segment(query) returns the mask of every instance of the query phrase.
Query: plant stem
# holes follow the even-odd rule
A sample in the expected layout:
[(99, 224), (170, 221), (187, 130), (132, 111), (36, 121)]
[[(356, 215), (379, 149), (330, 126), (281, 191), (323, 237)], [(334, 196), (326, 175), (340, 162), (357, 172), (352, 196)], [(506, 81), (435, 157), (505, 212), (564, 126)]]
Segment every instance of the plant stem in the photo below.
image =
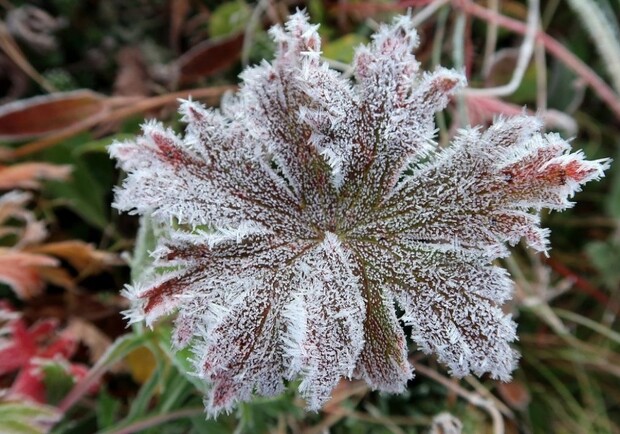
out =
[[(618, 119), (620, 119), (620, 98), (593, 70), (556, 40), (550, 36), (543, 32), (539, 31), (536, 35), (536, 39), (542, 42), (548, 52), (559, 60), (581, 77), (608, 106), (613, 112)], [(473, 3), (469, 0), (453, 0), (453, 5), (462, 10), (485, 21), (495, 23), (500, 26), (510, 30), (521, 34), (525, 34), (527, 30), (527, 26), (521, 22), (496, 13)]]

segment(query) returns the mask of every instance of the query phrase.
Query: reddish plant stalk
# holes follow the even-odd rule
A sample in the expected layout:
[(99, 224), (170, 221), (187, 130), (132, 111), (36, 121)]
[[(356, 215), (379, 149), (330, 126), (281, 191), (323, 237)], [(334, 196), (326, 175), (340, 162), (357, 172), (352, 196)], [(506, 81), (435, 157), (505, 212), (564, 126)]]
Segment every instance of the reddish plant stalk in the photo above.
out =
[[(599, 76), (599, 75), (555, 39), (544, 32), (541, 31), (536, 34), (536, 39), (542, 43), (547, 51), (563, 63), (572, 70), (590, 86), (593, 90), (609, 107), (618, 119), (620, 119), (620, 98)], [(525, 34), (526, 30), (526, 25), (520, 21), (512, 19), (480, 6), (468, 0), (453, 0), (453, 6), (460, 9), (466, 13), (481, 19), (498, 25), (502, 27), (520, 34)]]

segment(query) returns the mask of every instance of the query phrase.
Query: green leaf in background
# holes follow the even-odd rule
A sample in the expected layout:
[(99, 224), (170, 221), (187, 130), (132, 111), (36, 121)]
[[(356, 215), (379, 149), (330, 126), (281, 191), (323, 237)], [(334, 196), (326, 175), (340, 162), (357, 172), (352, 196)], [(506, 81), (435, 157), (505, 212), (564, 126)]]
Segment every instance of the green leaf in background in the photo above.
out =
[(326, 58), (336, 60), (345, 63), (351, 63), (353, 59), (355, 48), (361, 44), (369, 43), (366, 37), (353, 33), (351, 33), (337, 39), (328, 42), (323, 45), (323, 53)]
[(209, 29), (211, 37), (220, 37), (241, 31), (244, 29), (251, 15), (251, 9), (245, 2), (241, 0), (231, 1), (222, 4), (214, 10), (209, 19)]
[(319, 23), (323, 24), (325, 20), (325, 7), (322, 0), (309, 0), (307, 3), (308, 11), (310, 15), (312, 22)]
[[(68, 207), (91, 225), (103, 230), (109, 223), (109, 209), (106, 199), (113, 185), (113, 163), (106, 154), (87, 153), (93, 146), (88, 135), (79, 135), (42, 152), (39, 158), (45, 161), (58, 164), (70, 164), (73, 168), (70, 179), (66, 181), (50, 181), (46, 183), (45, 195)], [(87, 151), (81, 151), (84, 146)]]
[(554, 108), (560, 110), (565, 110), (573, 104), (576, 98), (579, 98), (579, 91), (577, 86), (567, 84), (575, 83), (577, 79), (575, 73), (568, 68), (562, 63), (554, 59), (550, 59), (548, 75), (548, 103), (550, 108)]
[(108, 393), (103, 387), (98, 396), (96, 408), (97, 424), (100, 427), (106, 427), (113, 426), (117, 420), (119, 416), (121, 405), (120, 401), (116, 399)]
[[(502, 53), (493, 64), (485, 81), (485, 85), (489, 87), (502, 86), (510, 82), (514, 74), (518, 57), (516, 50), (503, 50)], [(537, 82), (537, 74), (535, 64), (532, 62), (527, 68), (519, 85), (516, 91), (509, 96), (509, 100), (516, 104), (530, 104), (536, 101), (538, 89)]]
[(254, 32), (252, 44), (250, 48), (249, 57), (249, 64), (256, 64), (260, 63), (264, 59), (273, 58), (275, 50), (275, 44), (266, 31), (260, 29)]
[(101, 357), (91, 371), (101, 370), (104, 371), (122, 359), (137, 348), (144, 346), (147, 342), (153, 338), (153, 333), (147, 330), (144, 330), (138, 333), (131, 333), (117, 338)]
[(304, 417), (305, 413), (303, 409), (295, 404), (295, 388), (289, 387), (285, 393), (277, 397), (269, 398), (257, 397), (251, 403), (240, 404), (238, 413), (241, 430), (244, 432), (268, 432), (270, 426), (273, 426), (279, 415), (286, 414), (289, 418), (300, 419)]
[(47, 402), (53, 405), (57, 405), (71, 389), (74, 385), (75, 381), (69, 370), (68, 362), (54, 361), (46, 361), (41, 367), (43, 375), (43, 380), (45, 385), (46, 399)]
[(196, 389), (202, 393), (206, 393), (208, 387), (205, 381), (202, 380), (194, 374), (194, 368), (191, 362), (193, 354), (189, 348), (189, 346), (180, 350), (173, 350), (171, 343), (172, 328), (168, 325), (160, 324), (157, 330), (158, 343), (161, 350), (170, 360), (173, 366), (184, 376), (186, 380), (193, 384)]
[(511, 101), (517, 104), (529, 104), (535, 102), (538, 90), (536, 71), (534, 64), (531, 64), (526, 70), (520, 85), (516, 91), (509, 97)]
[(58, 420), (60, 416), (58, 412), (55, 408), (37, 403), (13, 401), (11, 402), (0, 402), (0, 429), (3, 434), (43, 434), (47, 432), (46, 426), (53, 423)]
[(161, 364), (153, 372), (149, 379), (143, 384), (138, 393), (131, 401), (128, 416), (123, 420), (122, 424), (127, 424), (149, 415), (149, 405), (154, 398), (160, 388), (161, 378), (164, 373), (164, 370)]

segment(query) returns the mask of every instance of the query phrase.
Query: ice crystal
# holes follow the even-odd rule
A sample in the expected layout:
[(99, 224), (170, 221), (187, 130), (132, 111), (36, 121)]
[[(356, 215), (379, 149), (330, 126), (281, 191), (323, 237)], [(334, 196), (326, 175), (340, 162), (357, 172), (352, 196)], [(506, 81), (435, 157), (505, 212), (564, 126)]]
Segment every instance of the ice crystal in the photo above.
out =
[(128, 176), (116, 195), (116, 208), (150, 216), (171, 229), (154, 253), (155, 265), (169, 271), (156, 278), (134, 284), (125, 291), (134, 303), (130, 318), (150, 324), (166, 313), (178, 311), (174, 339), (177, 346), (193, 345), (196, 373), (212, 384), (205, 403), (209, 414), (231, 409), (236, 402), (249, 400), (253, 393), (264, 396), (280, 395), (287, 380), (301, 378), (299, 389), (311, 410), (320, 409), (342, 377), (362, 378), (375, 390), (401, 392), (413, 374), (402, 324), (410, 326), (412, 339), (424, 352), (433, 353), (457, 376), (488, 373), (494, 378), (508, 380), (519, 356), (508, 344), (515, 339), (515, 323), (500, 308), (511, 295), (511, 280), (492, 260), (509, 254), (507, 247), (524, 239), (534, 250), (547, 250), (547, 230), (540, 228), (537, 213), (542, 207), (561, 211), (572, 204), (567, 200), (583, 183), (601, 177), (607, 161), (587, 161), (556, 134), (542, 134), (540, 120), (525, 116), (498, 120), (486, 132), (474, 127), (460, 132), (448, 149), (438, 149), (434, 142), (434, 113), (445, 108), (453, 94), (466, 83), (461, 73), (446, 69), (422, 73), (412, 52), (419, 40), (408, 16), (380, 28), (370, 45), (356, 50), (354, 81), (346, 79), (321, 61), (318, 29), (299, 11), (284, 26), (270, 30), (277, 45), (276, 59), (245, 70), (239, 92), (224, 99), (218, 111), (187, 100), (180, 108), (188, 127), (183, 137), (157, 123), (148, 122), (138, 140), (113, 144), (111, 153)]

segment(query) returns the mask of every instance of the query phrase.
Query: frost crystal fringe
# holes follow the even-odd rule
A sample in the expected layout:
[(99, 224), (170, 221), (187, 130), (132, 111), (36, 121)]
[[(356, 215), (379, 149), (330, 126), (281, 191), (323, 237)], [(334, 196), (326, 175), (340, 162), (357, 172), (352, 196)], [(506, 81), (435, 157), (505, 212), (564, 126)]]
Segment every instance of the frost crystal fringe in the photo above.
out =
[(547, 250), (547, 230), (540, 228), (536, 211), (545, 208), (560, 210), (571, 206), (567, 199), (584, 183), (601, 177), (608, 161), (585, 161), (582, 152), (570, 153), (570, 146), (556, 134), (543, 134), (539, 119), (524, 116), (498, 120), (487, 132), (475, 128), (461, 131), (447, 150), (436, 149), (434, 113), (445, 108), (453, 94), (465, 84), (464, 76), (450, 69), (422, 73), (412, 52), (419, 42), (409, 17), (399, 17), (391, 26), (382, 26), (369, 46), (358, 48), (354, 61), (355, 81), (347, 81), (320, 61), (320, 38), (304, 13), (296, 13), (285, 26), (270, 30), (278, 46), (274, 61), (245, 70), (239, 92), (223, 101), (220, 110), (207, 109), (194, 102), (184, 101), (180, 109), (188, 128), (182, 137), (154, 122), (146, 123), (141, 138), (111, 145), (110, 152), (128, 176), (116, 193), (116, 208), (150, 216), (170, 228), (170, 235), (158, 243), (155, 266), (169, 271), (163, 275), (132, 284), (124, 293), (134, 302), (128, 318), (151, 325), (159, 316), (178, 311), (174, 341), (178, 346), (191, 345), (195, 354), (195, 372), (211, 384), (205, 405), (212, 416), (252, 397), (280, 395), (287, 379), (301, 378), (300, 390), (312, 411), (321, 408), (342, 376), (364, 379), (373, 389), (400, 393), (412, 376), (403, 329), (396, 315), (395, 302), (405, 312), (400, 321), (412, 328), (411, 337), (424, 352), (433, 353), (457, 376), (488, 373), (494, 378), (508, 380), (519, 356), (508, 344), (516, 338), (514, 321), (500, 307), (510, 297), (512, 284), (504, 270), (491, 264), (494, 259), (508, 255), (507, 245), (523, 239), (538, 252)]

